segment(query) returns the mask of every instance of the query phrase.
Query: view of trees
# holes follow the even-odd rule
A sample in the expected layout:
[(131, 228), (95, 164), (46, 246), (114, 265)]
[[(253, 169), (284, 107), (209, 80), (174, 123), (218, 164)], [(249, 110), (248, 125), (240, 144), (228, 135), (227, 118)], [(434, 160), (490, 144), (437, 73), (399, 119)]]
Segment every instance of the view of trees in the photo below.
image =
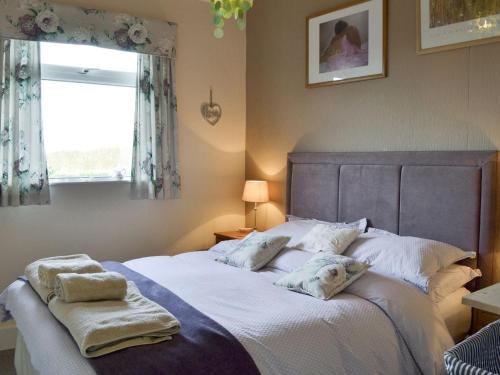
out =
[(49, 174), (49, 178), (96, 177), (115, 177), (117, 172), (121, 172), (124, 176), (130, 176), (131, 160), (131, 155), (125, 155), (119, 148), (114, 149), (106, 149), (83, 151), (62, 151), (47, 153), (47, 157)]
[(482, 17), (500, 14), (500, 0), (430, 0), (430, 26), (431, 28), (444, 26), (460, 22), (471, 20)]

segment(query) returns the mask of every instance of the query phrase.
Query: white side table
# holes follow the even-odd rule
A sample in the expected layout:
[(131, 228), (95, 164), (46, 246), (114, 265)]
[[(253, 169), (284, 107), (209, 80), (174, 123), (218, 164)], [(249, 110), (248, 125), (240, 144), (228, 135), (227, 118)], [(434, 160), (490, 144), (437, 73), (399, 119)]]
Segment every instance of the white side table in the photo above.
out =
[(473, 311), (473, 324), (472, 331), (476, 332), (486, 325), (495, 320), (500, 319), (500, 283), (493, 285), (477, 291), (467, 296), (463, 297), (462, 303), (471, 307), (477, 311)]

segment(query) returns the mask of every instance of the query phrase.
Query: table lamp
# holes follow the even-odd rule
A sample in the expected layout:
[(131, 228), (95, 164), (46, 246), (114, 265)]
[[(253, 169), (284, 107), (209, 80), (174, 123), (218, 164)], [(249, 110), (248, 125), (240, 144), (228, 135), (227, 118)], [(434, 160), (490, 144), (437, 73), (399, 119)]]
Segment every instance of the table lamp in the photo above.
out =
[(241, 231), (244, 232), (248, 232), (257, 229), (257, 215), (258, 203), (264, 203), (269, 202), (269, 190), (267, 181), (257, 181), (254, 180), (250, 181), (246, 181), (243, 194), (242, 201), (254, 203), (254, 228), (242, 228)]

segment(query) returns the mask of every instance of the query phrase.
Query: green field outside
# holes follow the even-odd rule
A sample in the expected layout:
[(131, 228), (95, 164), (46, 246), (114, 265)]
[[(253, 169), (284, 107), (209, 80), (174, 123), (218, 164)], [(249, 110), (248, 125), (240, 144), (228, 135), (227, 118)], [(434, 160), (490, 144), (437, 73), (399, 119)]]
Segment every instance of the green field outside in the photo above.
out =
[(48, 153), (47, 158), (49, 178), (95, 177), (114, 177), (117, 171), (125, 170), (125, 176), (130, 175), (131, 161), (131, 154), (127, 155), (119, 149), (101, 149), (93, 151), (63, 151)]

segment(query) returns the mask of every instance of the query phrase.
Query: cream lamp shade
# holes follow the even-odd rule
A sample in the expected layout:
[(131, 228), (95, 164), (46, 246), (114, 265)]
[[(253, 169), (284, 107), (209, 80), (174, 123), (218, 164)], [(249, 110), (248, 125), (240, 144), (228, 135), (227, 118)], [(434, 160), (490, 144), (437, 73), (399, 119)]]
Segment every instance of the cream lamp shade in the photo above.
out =
[(269, 202), (269, 190), (267, 181), (246, 181), (242, 199), (246, 202), (259, 203), (264, 203)]

